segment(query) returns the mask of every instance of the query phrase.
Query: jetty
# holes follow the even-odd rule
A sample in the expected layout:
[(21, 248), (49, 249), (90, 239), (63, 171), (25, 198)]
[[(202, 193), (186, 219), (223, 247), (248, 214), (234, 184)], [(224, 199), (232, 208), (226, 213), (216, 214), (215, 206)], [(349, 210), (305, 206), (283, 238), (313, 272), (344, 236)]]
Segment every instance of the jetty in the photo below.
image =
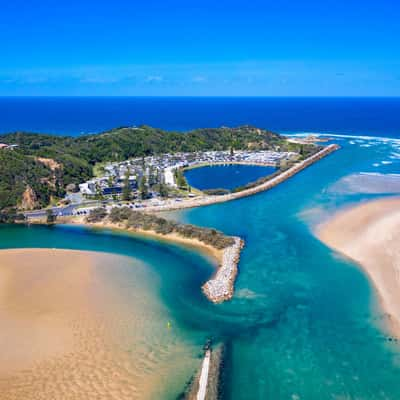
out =
[(221, 343), (213, 345), (209, 342), (205, 347), (204, 354), (200, 369), (192, 379), (183, 396), (184, 400), (217, 400), (219, 397), (220, 389), (221, 385), (222, 365), (225, 352), (225, 345)]
[(211, 354), (211, 350), (207, 349), (203, 360), (199, 381), (199, 386), (196, 398), (196, 400), (205, 400), (206, 396), (207, 383), (208, 383), (209, 370)]

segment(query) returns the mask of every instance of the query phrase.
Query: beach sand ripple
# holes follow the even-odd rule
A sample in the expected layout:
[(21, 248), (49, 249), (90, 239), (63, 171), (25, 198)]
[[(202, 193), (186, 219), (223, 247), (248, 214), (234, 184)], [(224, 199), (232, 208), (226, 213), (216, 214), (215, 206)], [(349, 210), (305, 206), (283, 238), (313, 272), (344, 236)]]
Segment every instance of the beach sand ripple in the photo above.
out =
[(179, 368), (179, 363), (173, 358), (181, 356), (184, 350), (175, 336), (159, 335), (163, 322), (158, 311), (144, 304), (152, 302), (138, 287), (126, 281), (126, 257), (95, 253), (64, 250), (31, 249), (27, 250), (8, 250), (0, 252), (0, 344), (0, 391), (2, 400), (38, 399), (112, 399), (116, 400), (158, 398), (168, 375), (168, 364), (174, 361)]

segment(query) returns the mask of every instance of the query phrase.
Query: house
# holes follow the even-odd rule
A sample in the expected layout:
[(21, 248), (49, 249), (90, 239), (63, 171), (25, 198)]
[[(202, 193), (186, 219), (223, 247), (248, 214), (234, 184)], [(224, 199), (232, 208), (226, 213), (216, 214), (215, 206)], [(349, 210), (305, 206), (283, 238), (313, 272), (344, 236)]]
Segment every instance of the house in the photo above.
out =
[(82, 194), (91, 195), (95, 195), (97, 191), (96, 190), (96, 185), (94, 181), (89, 181), (82, 184), (79, 184), (80, 191)]

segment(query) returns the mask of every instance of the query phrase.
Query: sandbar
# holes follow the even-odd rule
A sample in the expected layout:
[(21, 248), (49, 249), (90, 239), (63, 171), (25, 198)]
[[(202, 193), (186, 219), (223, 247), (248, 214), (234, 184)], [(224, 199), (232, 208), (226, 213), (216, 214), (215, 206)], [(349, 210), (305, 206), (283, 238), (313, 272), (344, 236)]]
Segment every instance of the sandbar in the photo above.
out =
[(377, 291), (383, 307), (389, 317), (389, 328), (396, 337), (400, 337), (400, 209), (400, 197), (375, 200), (340, 211), (317, 229), (317, 236), (326, 244), (337, 251), (357, 262), (368, 275)]

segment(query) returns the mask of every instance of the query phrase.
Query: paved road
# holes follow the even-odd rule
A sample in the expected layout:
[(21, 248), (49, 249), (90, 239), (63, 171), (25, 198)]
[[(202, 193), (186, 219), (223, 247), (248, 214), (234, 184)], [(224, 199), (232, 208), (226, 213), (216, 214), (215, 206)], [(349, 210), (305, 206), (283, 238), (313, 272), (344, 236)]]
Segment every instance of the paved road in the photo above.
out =
[(86, 202), (88, 203), (75, 204), (71, 204), (66, 206), (60, 207), (53, 207), (51, 208), (24, 212), (25, 218), (38, 218), (46, 216), (49, 209), (51, 209), (54, 215), (59, 216), (67, 216), (75, 214), (80, 211), (76, 210), (81, 207), (83, 212), (85, 208), (91, 208), (97, 206), (101, 206), (101, 202)]
[[(55, 207), (49, 208), (52, 210), (53, 214), (59, 216), (68, 215), (72, 215), (73, 211), (79, 206), (77, 205), (67, 205), (69, 206), (61, 207)], [(47, 214), (48, 209), (43, 209), (39, 210), (32, 211), (26, 212), (24, 212), (24, 215), (28, 218), (37, 218), (46, 216)]]

